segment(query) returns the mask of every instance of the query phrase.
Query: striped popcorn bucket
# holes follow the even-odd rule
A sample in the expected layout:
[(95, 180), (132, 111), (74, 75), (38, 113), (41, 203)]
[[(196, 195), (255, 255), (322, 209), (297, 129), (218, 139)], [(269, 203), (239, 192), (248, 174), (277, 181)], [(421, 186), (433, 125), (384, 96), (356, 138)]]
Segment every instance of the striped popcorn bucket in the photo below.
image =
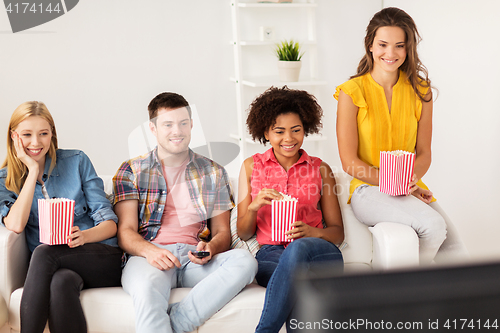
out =
[(295, 222), (297, 211), (297, 200), (273, 200), (271, 210), (271, 223), (272, 231), (271, 240), (278, 242), (292, 242), (286, 238), (285, 232), (293, 228), (292, 227), (291, 224)]
[(68, 236), (71, 234), (74, 220), (74, 215), (75, 201), (68, 199), (61, 199), (38, 199), (39, 226), (40, 242), (49, 245), (68, 244), (69, 242)]
[(381, 151), (380, 156), (379, 189), (379, 191), (394, 196), (405, 195), (409, 195), (409, 184), (413, 175), (415, 155), (416, 154), (404, 151), (393, 151), (389, 152)]

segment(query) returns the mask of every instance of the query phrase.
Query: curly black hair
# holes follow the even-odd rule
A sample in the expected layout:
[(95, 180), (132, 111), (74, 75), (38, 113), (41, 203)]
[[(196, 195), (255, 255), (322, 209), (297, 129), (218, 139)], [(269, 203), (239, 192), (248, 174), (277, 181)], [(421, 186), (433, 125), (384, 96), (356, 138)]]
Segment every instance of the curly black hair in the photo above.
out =
[(253, 140), (258, 141), (265, 145), (269, 141), (265, 139), (265, 134), (271, 126), (275, 125), (277, 117), (282, 114), (293, 113), (297, 114), (302, 121), (304, 130), (306, 136), (314, 133), (318, 133), (322, 127), (321, 119), (324, 112), (314, 96), (305, 91), (301, 90), (289, 89), (286, 85), (281, 88), (271, 87), (253, 101), (249, 108), (249, 112), (246, 123)]

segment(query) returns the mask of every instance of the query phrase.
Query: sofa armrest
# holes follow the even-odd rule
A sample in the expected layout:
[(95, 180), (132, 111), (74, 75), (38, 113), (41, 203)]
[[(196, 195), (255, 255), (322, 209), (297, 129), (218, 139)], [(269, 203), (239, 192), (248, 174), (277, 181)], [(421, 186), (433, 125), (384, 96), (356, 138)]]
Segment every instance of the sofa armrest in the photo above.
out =
[(8, 309), (4, 299), (1, 295), (0, 298), (0, 328), (4, 326), (8, 319)]
[(10, 297), (13, 291), (23, 286), (28, 268), (29, 260), (29, 251), (26, 242), (24, 232), (17, 234), (0, 225), (0, 294), (5, 300), (8, 306), (10, 302)]
[(417, 234), (411, 227), (397, 223), (383, 222), (377, 224), (369, 229), (373, 235), (373, 252), (372, 267), (375, 269), (390, 269), (414, 266), (419, 266), (419, 240)]

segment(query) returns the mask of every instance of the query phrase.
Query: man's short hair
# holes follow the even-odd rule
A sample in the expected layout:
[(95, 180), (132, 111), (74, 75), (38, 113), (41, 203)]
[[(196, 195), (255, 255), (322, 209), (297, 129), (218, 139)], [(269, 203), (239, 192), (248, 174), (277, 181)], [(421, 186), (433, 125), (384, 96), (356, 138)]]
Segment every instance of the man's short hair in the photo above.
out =
[(184, 97), (176, 93), (168, 92), (163, 92), (158, 95), (152, 99), (148, 106), (149, 120), (155, 122), (155, 120), (158, 115), (158, 110), (163, 108), (170, 109), (175, 110), (173, 109), (178, 109), (184, 107), (188, 110), (189, 117), (191, 120), (191, 110), (188, 103)]

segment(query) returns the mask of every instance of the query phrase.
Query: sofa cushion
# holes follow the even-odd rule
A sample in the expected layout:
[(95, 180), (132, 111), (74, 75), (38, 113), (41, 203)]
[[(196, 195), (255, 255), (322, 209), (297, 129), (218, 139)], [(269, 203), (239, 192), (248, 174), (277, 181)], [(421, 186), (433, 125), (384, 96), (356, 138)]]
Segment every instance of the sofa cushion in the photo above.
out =
[[(246, 287), (233, 299), (217, 313), (213, 316), (203, 325), (198, 328), (198, 332), (202, 333), (215, 332), (254, 332), (261, 315), (264, 302), (266, 289), (256, 284), (251, 284)], [(285, 332), (283, 327), (281, 332)]]
[(109, 175), (100, 175), (101, 180), (102, 179), (104, 186), (104, 190), (106, 194), (106, 198), (113, 204), (114, 203), (113, 184), (113, 180), (112, 182), (113, 176)]
[(7, 322), (8, 318), (8, 309), (5, 301), (3, 297), (0, 294), (0, 328)]
[(344, 226), (344, 230), (345, 238), (344, 242), (346, 245), (341, 250), (346, 264), (354, 263), (367, 265), (371, 266), (372, 256), (372, 236), (367, 226), (358, 221), (354, 214), (350, 204), (347, 204), (349, 196), (349, 187), (352, 177), (343, 172), (337, 172), (335, 175), (337, 193), (342, 215)]
[(241, 240), (238, 235), (237, 230), (237, 209), (238, 208), (234, 207), (231, 212), (230, 224), (231, 238), (231, 248), (242, 248), (247, 250), (251, 252), (255, 256), (257, 252), (260, 248), (260, 244), (256, 241), (256, 235), (252, 236), (249, 240), (245, 241)]
[[(122, 287), (112, 287), (110, 288), (95, 288), (83, 290), (80, 296), (81, 303), (83, 308), (88, 325), (88, 332), (135, 332), (135, 316), (131, 297), (124, 291)], [(11, 295), (10, 312), (10, 326), (15, 331), (20, 331), (20, 305), (23, 288), (19, 288)], [(170, 303), (178, 302), (184, 298), (191, 289), (189, 288), (176, 288), (171, 292)]]
[[(88, 325), (88, 332), (114, 332), (118, 333), (135, 332), (135, 316), (131, 297), (120, 287), (112, 288), (97, 288), (82, 290), (80, 298)], [(246, 287), (225, 306), (198, 329), (198, 332), (253, 332), (260, 317), (265, 296), (265, 288), (255, 284), (251, 284)], [(20, 331), (20, 303), (23, 289), (19, 288), (12, 294), (10, 306), (10, 325), (13, 332)], [(184, 298), (191, 289), (187, 288), (177, 288), (171, 291), (170, 303), (178, 302)]]

